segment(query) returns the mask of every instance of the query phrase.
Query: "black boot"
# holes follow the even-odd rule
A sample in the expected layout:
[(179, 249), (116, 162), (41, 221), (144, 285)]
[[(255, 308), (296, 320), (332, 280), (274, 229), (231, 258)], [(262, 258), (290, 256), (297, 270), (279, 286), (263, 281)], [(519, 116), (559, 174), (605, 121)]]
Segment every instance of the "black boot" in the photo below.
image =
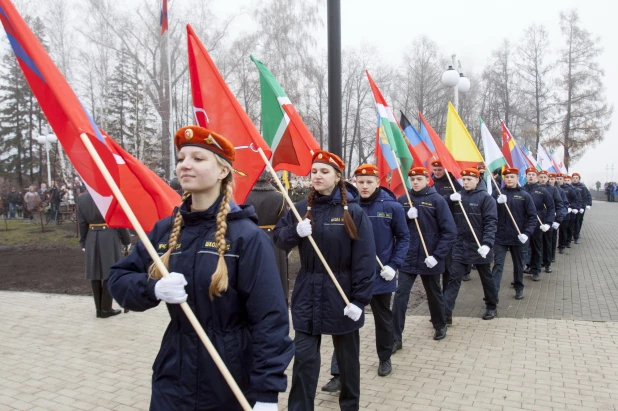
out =
[(92, 280), (91, 283), (95, 305), (96, 311), (96, 316), (97, 318), (101, 318), (101, 308), (102, 290), (102, 286), (101, 281), (96, 280), (96, 281)]
[(545, 270), (546, 273), (551, 273), (552, 271), (551, 267), (550, 265), (546, 265)]
[(446, 327), (442, 327), (435, 330), (435, 333), (433, 339), (436, 340), (441, 340), (445, 338), (446, 336)]
[(392, 354), (393, 354), (397, 352), (397, 351), (402, 349), (402, 341), (396, 340), (395, 339), (393, 343)]
[(101, 313), (101, 318), (107, 318), (115, 316), (120, 314), (123, 312), (120, 310), (115, 309), (107, 310), (103, 310), (102, 308)]
[(328, 383), (321, 388), (322, 391), (327, 392), (337, 392), (341, 390), (341, 383), (340, 378), (338, 375), (334, 375)]
[(392, 372), (392, 367), (391, 360), (389, 359), (384, 361), (380, 361), (380, 363), (378, 369), (378, 375), (381, 376), (387, 376), (391, 374)]
[(523, 290), (517, 290), (516, 292), (515, 299), (519, 299), (517, 300), (523, 299), (524, 295), (523, 297)]
[(559, 254), (564, 254), (564, 248), (559, 248)]
[(523, 271), (526, 274), (531, 274), (530, 267), (528, 266), (526, 266)]
[(483, 315), (482, 319), (485, 320), (491, 320), (495, 318), (497, 314), (497, 313), (495, 309), (487, 309), (485, 314)]
[(533, 281), (540, 281), (541, 279), (540, 273), (535, 273), (532, 278)]
[(445, 317), (446, 319), (446, 324), (448, 325), (452, 325), (452, 313), (447, 313)]
[(464, 281), (470, 281), (471, 279), (471, 278), (470, 274), (465, 274), (462, 279)]

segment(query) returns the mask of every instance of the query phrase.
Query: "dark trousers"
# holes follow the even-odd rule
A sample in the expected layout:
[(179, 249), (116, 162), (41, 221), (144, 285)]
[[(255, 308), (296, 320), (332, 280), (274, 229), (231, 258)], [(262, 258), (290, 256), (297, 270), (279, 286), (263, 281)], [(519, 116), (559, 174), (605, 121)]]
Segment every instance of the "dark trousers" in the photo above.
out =
[[(405, 325), (405, 316), (407, 309), (411, 290), (418, 275), (399, 271), (398, 285), (393, 304), (393, 331), (394, 339), (398, 341), (402, 341), (402, 336)], [(440, 274), (432, 275), (420, 275), (427, 297), (431, 319), (435, 329), (440, 329), (446, 326), (444, 299), (442, 288), (440, 285)]]
[[(390, 304), (392, 293), (387, 293), (383, 294), (373, 295), (370, 304), (375, 324), (376, 348), (379, 360), (384, 361), (390, 359), (392, 353), (393, 339), (393, 316), (390, 308)], [(335, 353), (334, 351), (331, 360), (331, 375), (335, 376), (339, 376), (339, 369)]]
[[(295, 354), (293, 368), (291, 389), (289, 394), (288, 407), (289, 411), (313, 410), (321, 361), (320, 355), (321, 335), (313, 335), (296, 331), (295, 340)], [(350, 333), (332, 336), (335, 354), (340, 370), (341, 391), (339, 398), (340, 410), (358, 410), (360, 395), (360, 345), (359, 330)]]
[(443, 274), (442, 275), (442, 287), (443, 293), (446, 288), (448, 284), (450, 277), (450, 267), (452, 263), (452, 251), (449, 251), (445, 260), (445, 270)]
[[(452, 313), (454, 309), (456, 300), (460, 289), (463, 275), (470, 269), (470, 265), (459, 261), (453, 261), (451, 268), (451, 276), (446, 290), (444, 296), (446, 314), (448, 315)], [(491, 264), (475, 264), (480, 277), (484, 292), (486, 308), (495, 310), (497, 305), (497, 294), (495, 285), (491, 270)]]
[(529, 240), (530, 244), (530, 272), (533, 274), (539, 274), (541, 271), (541, 264), (543, 256), (543, 233), (538, 226), (535, 230)]
[(552, 237), (555, 230), (551, 228), (547, 231), (542, 234), (543, 241), (543, 245), (542, 260), (545, 268), (551, 267), (552, 251)]
[(569, 225), (567, 233), (568, 238), (567, 239), (569, 246), (572, 241), (573, 241), (576, 224), (577, 217), (579, 214), (571, 216), (569, 221)]
[(570, 245), (571, 240), (569, 238), (569, 234), (571, 222), (573, 216), (572, 216), (567, 220), (563, 220), (563, 221), (559, 228), (559, 249), (563, 249)]
[(580, 233), (583, 222), (584, 215), (583, 213), (579, 213), (574, 217), (576, 217), (575, 219), (573, 231), (573, 238), (577, 241), (580, 237)]
[(492, 269), (492, 273), (496, 290), (496, 295), (499, 293), (507, 250), (510, 250), (514, 271), (513, 270), (514, 287), (516, 291), (522, 290), (524, 289), (523, 278), (523, 270), (524, 262), (523, 249), (528, 246), (523, 244), (518, 246), (509, 245), (509, 246), (494, 244), (494, 265)]
[(551, 250), (551, 260), (554, 261), (555, 259), (556, 254), (556, 250), (558, 243), (558, 236), (559, 230), (561, 226), (560, 226), (558, 230), (551, 229), (551, 234), (552, 241)]
[(107, 288), (107, 280), (103, 281), (99, 280), (91, 280), (91, 285), (93, 293), (95, 304), (96, 310), (103, 310), (108, 311), (112, 310), (112, 305), (113, 299)]

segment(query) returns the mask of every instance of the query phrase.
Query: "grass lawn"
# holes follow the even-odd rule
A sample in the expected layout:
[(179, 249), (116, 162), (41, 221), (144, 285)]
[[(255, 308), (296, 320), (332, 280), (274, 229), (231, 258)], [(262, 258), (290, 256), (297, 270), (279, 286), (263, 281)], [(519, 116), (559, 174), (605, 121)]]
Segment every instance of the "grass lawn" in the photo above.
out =
[(78, 238), (75, 235), (75, 223), (68, 222), (63, 224), (57, 225), (50, 224), (45, 226), (45, 232), (42, 232), (40, 224), (36, 225), (29, 222), (29, 220), (16, 219), (12, 220), (5, 220), (0, 217), (0, 246), (20, 246), (30, 248), (48, 248), (67, 247), (71, 248), (79, 246)]

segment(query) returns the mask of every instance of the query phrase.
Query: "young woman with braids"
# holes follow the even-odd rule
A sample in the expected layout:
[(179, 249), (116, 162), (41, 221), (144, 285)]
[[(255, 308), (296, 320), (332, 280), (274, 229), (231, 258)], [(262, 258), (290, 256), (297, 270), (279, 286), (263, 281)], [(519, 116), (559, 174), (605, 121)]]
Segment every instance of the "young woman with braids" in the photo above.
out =
[(287, 379), (284, 373), (293, 355), (293, 344), (289, 336), (289, 323), (286, 303), (281, 287), (270, 238), (257, 226), (257, 219), (252, 206), (238, 206), (232, 201), (233, 193), (232, 163), (235, 157), (234, 146), (222, 136), (203, 128), (191, 126), (179, 130), (174, 137), (178, 160), (176, 171), (185, 196), (174, 215), (158, 222), (149, 237), (170, 272), (170, 278), (163, 278), (141, 243), (125, 258), (112, 267), (109, 286), (112, 296), (124, 307), (132, 311), (143, 311), (157, 306), (161, 300), (166, 302), (171, 319), (163, 338), (161, 348), (153, 366), (151, 410), (183, 410), (188, 409), (211, 410), (235, 410), (241, 407), (181, 309), (179, 303), (188, 302), (223, 360), (250, 403), (255, 403), (254, 410), (277, 411), (278, 393), (286, 391)]
[[(322, 334), (332, 335), (340, 373), (341, 389), (339, 403), (342, 410), (358, 410), (360, 393), (359, 330), (364, 324), (364, 307), (371, 301), (374, 282), (376, 251), (371, 223), (359, 204), (359, 194), (355, 187), (346, 183), (341, 176), (345, 165), (339, 157), (326, 151), (319, 151), (314, 154), (311, 175), (312, 188), (308, 198), (297, 203), (296, 208), (306, 218), (298, 225), (291, 211), (277, 223), (274, 232), (274, 239), (277, 246), (288, 251), (298, 245), (300, 255), (301, 267), (295, 282), (291, 303), (292, 318), (295, 331), (295, 358), (293, 367), (292, 386), (289, 395), (288, 406), (290, 411), (313, 410), (320, 367), (320, 347)], [(347, 306), (307, 238), (309, 234), (313, 237), (351, 304)]]

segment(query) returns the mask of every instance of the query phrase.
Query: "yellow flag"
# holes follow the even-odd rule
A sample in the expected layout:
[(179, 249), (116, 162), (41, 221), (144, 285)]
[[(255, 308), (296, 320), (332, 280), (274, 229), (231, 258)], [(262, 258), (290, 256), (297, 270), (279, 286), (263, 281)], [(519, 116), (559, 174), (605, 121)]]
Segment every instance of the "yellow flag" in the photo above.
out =
[(483, 158), (469, 133), (455, 109), (453, 105), (449, 102), (446, 126), (446, 139), (445, 144), (447, 148), (462, 167), (463, 168), (474, 167), (479, 163), (484, 162)]
[(282, 179), (286, 188), (288, 191), (290, 190), (290, 186), (288, 177), (288, 173), (287, 171), (283, 171), (283, 174)]

